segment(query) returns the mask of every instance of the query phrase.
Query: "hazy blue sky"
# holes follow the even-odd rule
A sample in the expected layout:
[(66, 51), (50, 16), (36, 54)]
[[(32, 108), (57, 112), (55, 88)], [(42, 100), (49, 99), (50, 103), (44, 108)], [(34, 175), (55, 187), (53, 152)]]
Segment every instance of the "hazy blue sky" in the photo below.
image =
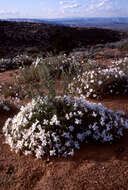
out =
[(128, 0), (0, 0), (0, 18), (14, 18), (19, 17), (40, 18), (55, 18), (74, 17), (117, 17), (122, 16), (120, 17), (128, 16)]

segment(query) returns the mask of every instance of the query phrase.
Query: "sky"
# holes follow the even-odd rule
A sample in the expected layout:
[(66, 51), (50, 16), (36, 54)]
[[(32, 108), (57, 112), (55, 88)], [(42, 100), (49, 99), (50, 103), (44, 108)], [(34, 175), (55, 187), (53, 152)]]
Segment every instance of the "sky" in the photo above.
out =
[(0, 0), (0, 17), (1, 19), (6, 18), (47, 18), (51, 19), (58, 18), (63, 18), (84, 17), (128, 17), (128, 0)]

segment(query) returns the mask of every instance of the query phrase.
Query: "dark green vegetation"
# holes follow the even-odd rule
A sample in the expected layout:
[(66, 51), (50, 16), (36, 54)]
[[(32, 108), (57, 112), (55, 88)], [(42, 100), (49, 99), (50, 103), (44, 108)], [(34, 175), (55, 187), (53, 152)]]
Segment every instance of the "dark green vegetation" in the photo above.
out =
[(51, 52), (55, 53), (64, 52), (68, 53), (70, 52), (75, 48), (82, 47), (86, 47), (90, 45), (102, 44), (119, 41), (124, 38), (125, 38), (126, 34), (121, 32), (114, 31), (106, 29), (86, 28), (73, 28), (61, 26), (44, 24), (39, 23), (11, 22), (1, 21), (0, 24), (0, 57), (2, 58), (13, 57), (17, 55), (25, 53), (30, 54), (37, 55), (41, 54), (42, 55), (46, 55), (46, 52)]

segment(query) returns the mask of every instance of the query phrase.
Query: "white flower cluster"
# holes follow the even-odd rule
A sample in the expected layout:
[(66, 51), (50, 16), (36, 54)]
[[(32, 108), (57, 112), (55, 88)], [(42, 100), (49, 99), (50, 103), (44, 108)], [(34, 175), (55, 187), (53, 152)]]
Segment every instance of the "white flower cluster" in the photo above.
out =
[(120, 113), (115, 113), (100, 104), (90, 103), (81, 98), (76, 98), (72, 99), (71, 97), (67, 96), (62, 97), (58, 95), (51, 103), (51, 100), (49, 101), (48, 97), (40, 98), (40, 97), (36, 100), (32, 100), (32, 102), (21, 108), (19, 113), (13, 118), (9, 118), (5, 123), (3, 128), (3, 132), (5, 136), (6, 143), (9, 144), (12, 150), (14, 149), (16, 152), (21, 151), (26, 155), (30, 154), (34, 154), (38, 158), (45, 156), (61, 156), (65, 157), (74, 155), (74, 149), (80, 149), (81, 142), (98, 141), (102, 143), (111, 142), (123, 135), (124, 128), (128, 128), (128, 120), (124, 119), (124, 116), (120, 115)]
[(94, 70), (86, 71), (80, 75), (79, 74), (76, 78), (75, 76), (73, 80), (69, 85), (69, 91), (71, 94), (75, 94), (79, 95), (83, 94), (85, 97), (89, 98), (93, 98), (104, 97), (105, 95), (112, 94), (116, 94), (114, 95), (120, 94), (124, 94), (128, 93), (128, 87), (127, 89), (128, 83), (128, 76), (124, 71), (119, 68), (121, 67), (115, 67), (111, 68), (103, 69), (99, 68)]
[(15, 69), (20, 67), (24, 65), (31, 65), (34, 60), (32, 57), (24, 54), (25, 55), (18, 55), (11, 59), (11, 58), (6, 59), (2, 58), (0, 60), (0, 71), (3, 71), (1, 72), (11, 69)]
[(128, 74), (128, 57), (127, 57), (120, 59), (116, 61), (113, 61), (111, 67), (114, 68), (112, 67), (117, 67), (121, 69), (119, 70), (121, 70), (126, 74)]

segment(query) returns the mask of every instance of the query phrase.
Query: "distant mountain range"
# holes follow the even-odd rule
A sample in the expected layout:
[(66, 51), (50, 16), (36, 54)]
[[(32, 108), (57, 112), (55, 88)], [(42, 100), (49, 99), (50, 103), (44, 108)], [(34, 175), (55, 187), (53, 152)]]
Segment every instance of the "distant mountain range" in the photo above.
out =
[(98, 18), (69, 18), (51, 19), (41, 19), (19, 18), (15, 18), (5, 19), (9, 21), (26, 22), (42, 23), (51, 24), (60, 25), (64, 26), (79, 27), (89, 27), (106, 28), (113, 29), (124, 30), (128, 30), (128, 17), (120, 17), (104, 18), (100, 18), (96, 17)]

